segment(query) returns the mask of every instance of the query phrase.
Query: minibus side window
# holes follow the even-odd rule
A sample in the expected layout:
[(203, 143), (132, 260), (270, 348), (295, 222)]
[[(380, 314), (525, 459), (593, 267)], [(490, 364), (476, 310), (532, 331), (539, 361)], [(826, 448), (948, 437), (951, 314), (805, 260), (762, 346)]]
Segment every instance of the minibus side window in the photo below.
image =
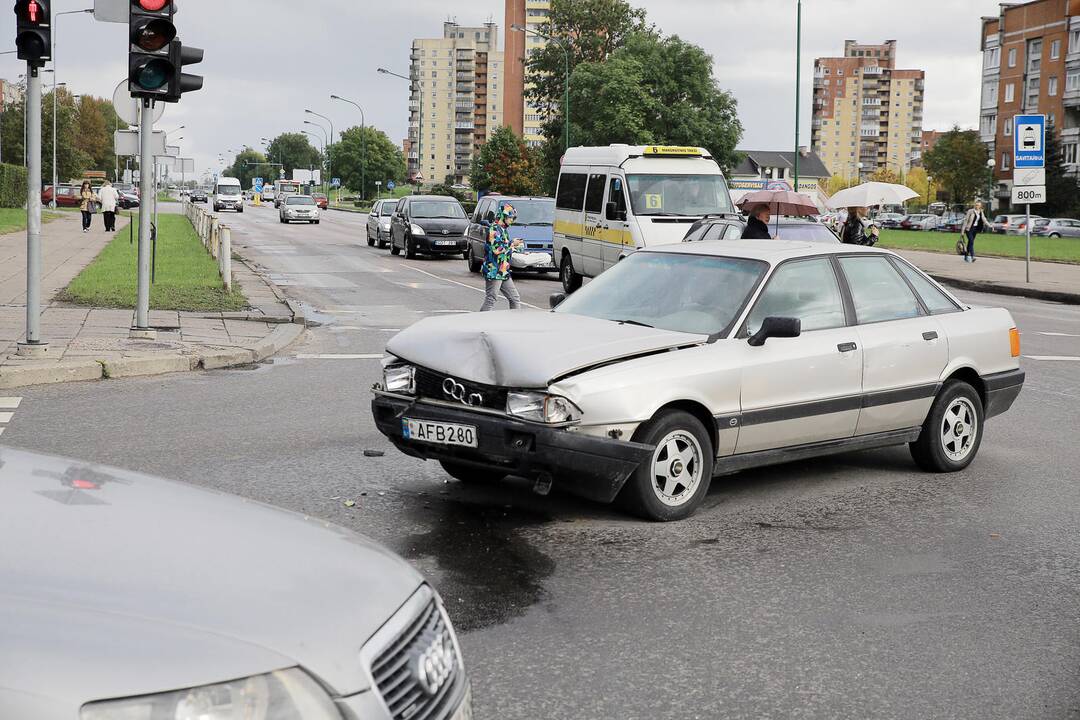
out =
[(583, 173), (563, 173), (560, 178), (556, 199), (556, 206), (560, 209), (578, 211), (582, 210), (585, 198), (587, 175)]
[(590, 176), (588, 186), (585, 203), (585, 212), (590, 213), (600, 213), (603, 209), (603, 203), (605, 187), (607, 179), (606, 175), (602, 174), (594, 174)]
[(618, 177), (612, 177), (609, 184), (608, 203), (606, 217), (609, 220), (626, 220), (626, 200), (623, 188), (623, 180)]

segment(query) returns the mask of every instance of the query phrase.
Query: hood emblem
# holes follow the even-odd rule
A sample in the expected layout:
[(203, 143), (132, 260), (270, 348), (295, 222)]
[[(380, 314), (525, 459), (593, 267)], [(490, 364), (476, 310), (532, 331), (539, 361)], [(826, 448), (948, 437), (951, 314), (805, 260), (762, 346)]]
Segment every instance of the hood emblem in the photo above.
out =
[[(447, 630), (443, 629), (437, 632), (425, 649), (415, 655), (411, 667), (411, 671), (417, 683), (426, 695), (435, 696), (443, 687), (450, 678), (456, 665), (454, 646)], [(425, 634), (421, 641), (428, 639), (429, 635)]]
[(442, 235), (449, 235), (449, 230), (447, 229), (443, 229), (442, 231)]
[(442, 384), (442, 388), (445, 395), (449, 398), (471, 407), (477, 407), (483, 405), (483, 396), (478, 393), (467, 394), (466, 387), (452, 378), (446, 378)]

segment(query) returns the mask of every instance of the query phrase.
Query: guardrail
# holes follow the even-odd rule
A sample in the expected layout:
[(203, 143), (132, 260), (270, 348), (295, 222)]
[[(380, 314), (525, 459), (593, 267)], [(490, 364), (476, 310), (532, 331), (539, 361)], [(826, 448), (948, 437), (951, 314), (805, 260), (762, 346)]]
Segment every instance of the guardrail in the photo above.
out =
[(217, 261), (224, 288), (227, 292), (232, 290), (232, 271), (231, 230), (227, 225), (220, 223), (219, 219), (203, 208), (196, 205), (185, 198), (183, 202), (184, 213), (192, 225), (198, 237), (211, 256)]

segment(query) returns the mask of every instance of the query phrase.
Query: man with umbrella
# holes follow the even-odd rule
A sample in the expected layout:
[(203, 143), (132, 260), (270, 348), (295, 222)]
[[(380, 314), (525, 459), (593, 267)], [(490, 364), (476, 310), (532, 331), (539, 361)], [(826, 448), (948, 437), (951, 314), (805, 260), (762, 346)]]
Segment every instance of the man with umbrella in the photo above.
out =
[(776, 230), (779, 235), (779, 219), (780, 215), (800, 216), (817, 215), (819, 211), (811, 198), (805, 195), (787, 190), (761, 190), (744, 195), (738, 202), (738, 207), (745, 212), (749, 208), (749, 217), (746, 228), (742, 235), (742, 239), (772, 239), (773, 235), (769, 233), (768, 224), (774, 214), (777, 218)]
[(771, 217), (769, 205), (764, 203), (760, 203), (752, 207), (747, 224), (741, 236), (742, 239), (772, 239), (767, 226)]

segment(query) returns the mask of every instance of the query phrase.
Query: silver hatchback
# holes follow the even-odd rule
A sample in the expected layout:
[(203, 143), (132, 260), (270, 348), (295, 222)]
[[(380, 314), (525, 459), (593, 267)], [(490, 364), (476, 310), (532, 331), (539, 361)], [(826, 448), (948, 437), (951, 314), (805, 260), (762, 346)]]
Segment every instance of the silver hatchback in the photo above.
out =
[(125, 471), (0, 447), (0, 712), (0, 718), (44, 720), (113, 720), (117, 718), (250, 719), (304, 718), (308, 720), (376, 719), (455, 720), (471, 716), (470, 690), (454, 631), (437, 594), (407, 563), (374, 542), (326, 522), (221, 493)]

